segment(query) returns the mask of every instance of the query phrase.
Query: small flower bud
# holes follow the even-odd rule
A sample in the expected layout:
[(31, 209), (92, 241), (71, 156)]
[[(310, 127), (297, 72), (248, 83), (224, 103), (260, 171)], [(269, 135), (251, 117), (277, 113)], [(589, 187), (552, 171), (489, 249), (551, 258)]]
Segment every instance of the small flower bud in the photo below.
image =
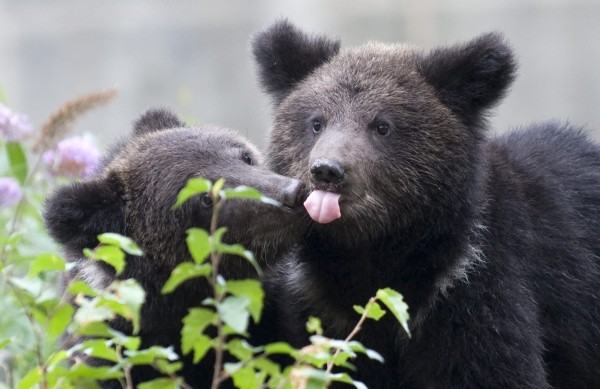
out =
[(4, 105), (0, 103), (0, 138), (2, 138), (8, 142), (17, 142), (22, 140), (31, 134), (32, 127), (27, 116), (25, 115), (14, 112)]
[(94, 172), (98, 165), (100, 160), (100, 154), (98, 150), (88, 138), (80, 136), (73, 136), (62, 140), (58, 143), (55, 149), (46, 151), (42, 157), (44, 164), (48, 166), (52, 174), (65, 176), (73, 178), (85, 178), (90, 176)]
[(19, 202), (22, 196), (22, 191), (20, 186), (18, 182), (14, 178), (6, 177), (0, 177), (0, 207), (9, 207), (14, 205)]

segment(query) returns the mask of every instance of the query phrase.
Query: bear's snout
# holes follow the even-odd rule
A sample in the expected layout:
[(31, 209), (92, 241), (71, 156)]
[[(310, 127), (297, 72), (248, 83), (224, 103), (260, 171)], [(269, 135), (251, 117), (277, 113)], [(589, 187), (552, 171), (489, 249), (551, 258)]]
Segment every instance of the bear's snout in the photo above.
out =
[(311, 176), (314, 182), (318, 183), (329, 184), (338, 184), (342, 182), (345, 176), (345, 171), (342, 165), (338, 161), (334, 160), (318, 158), (312, 163), (310, 168)]
[(283, 206), (293, 209), (302, 209), (302, 205), (305, 200), (307, 196), (305, 186), (302, 181), (296, 179), (292, 179), (292, 181), (285, 189), (283, 195)]

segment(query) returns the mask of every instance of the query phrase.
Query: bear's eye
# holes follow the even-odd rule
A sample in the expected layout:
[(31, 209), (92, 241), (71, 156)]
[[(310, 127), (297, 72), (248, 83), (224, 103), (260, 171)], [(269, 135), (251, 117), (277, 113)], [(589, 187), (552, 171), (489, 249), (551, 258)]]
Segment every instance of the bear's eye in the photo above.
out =
[(201, 204), (205, 207), (210, 207), (213, 205), (213, 201), (212, 196), (210, 193), (206, 193), (201, 196)]
[(251, 154), (247, 152), (243, 152), (242, 157), (242, 161), (247, 164), (249, 165), (253, 165), (253, 160)]
[(386, 123), (378, 123), (376, 127), (376, 130), (378, 134), (384, 136), (388, 134), (390, 130), (390, 128), (388, 124)]
[(314, 133), (317, 133), (321, 131), (322, 125), (320, 120), (316, 119), (312, 121), (312, 128)]

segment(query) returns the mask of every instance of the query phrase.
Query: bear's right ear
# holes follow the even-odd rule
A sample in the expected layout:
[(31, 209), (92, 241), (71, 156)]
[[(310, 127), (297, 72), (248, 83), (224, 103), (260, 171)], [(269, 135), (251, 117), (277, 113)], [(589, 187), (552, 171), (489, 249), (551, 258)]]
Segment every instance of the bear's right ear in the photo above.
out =
[(98, 243), (97, 236), (102, 233), (109, 232), (125, 234), (125, 206), (122, 194), (122, 189), (115, 174), (111, 174), (106, 178), (82, 182), (78, 182), (59, 188), (46, 202), (44, 213), (44, 218), (49, 234), (72, 255), (80, 255), (84, 248), (94, 248)]
[(259, 77), (260, 83), (264, 90), (272, 96), (274, 104), (278, 105), (298, 82), (302, 80), (315, 69), (328, 61), (340, 51), (340, 40), (332, 40), (322, 36), (313, 36), (305, 34), (285, 19), (275, 23), (263, 31), (255, 35), (252, 41), (252, 50), (259, 69)]
[(421, 74), (435, 89), (440, 100), (469, 126), (478, 123), (484, 110), (493, 106), (502, 98), (515, 77), (516, 65), (512, 51), (500, 33), (488, 33), (480, 36), (467, 43), (436, 49), (426, 55), (417, 56), (418, 68)]
[(186, 126), (174, 114), (167, 110), (163, 109), (150, 109), (143, 114), (134, 124), (134, 135), (137, 136), (148, 133), (165, 129), (178, 128)]

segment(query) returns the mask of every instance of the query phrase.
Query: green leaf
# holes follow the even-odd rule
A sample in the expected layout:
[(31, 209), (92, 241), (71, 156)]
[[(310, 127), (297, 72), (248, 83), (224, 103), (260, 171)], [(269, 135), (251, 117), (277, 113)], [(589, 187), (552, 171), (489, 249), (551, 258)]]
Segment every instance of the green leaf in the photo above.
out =
[(66, 267), (66, 263), (63, 259), (56, 255), (52, 254), (39, 254), (32, 263), (28, 275), (30, 277), (34, 277), (45, 271), (64, 271)]
[(247, 279), (245, 280), (232, 280), (226, 282), (225, 290), (234, 295), (239, 297), (243, 297), (249, 300), (248, 310), (252, 316), (255, 323), (259, 322), (263, 307), (264, 293), (259, 280)]
[(390, 288), (385, 288), (377, 291), (376, 296), (381, 302), (385, 304), (388, 309), (392, 312), (398, 321), (402, 326), (405, 330), (409, 337), (411, 336), (410, 331), (408, 325), (409, 316), (408, 311), (408, 306), (403, 300), (403, 296), (399, 293)]
[(137, 389), (178, 389), (183, 381), (181, 378), (159, 378), (151, 381), (144, 382), (137, 385)]
[(109, 327), (108, 329), (110, 333), (115, 344), (123, 345), (127, 350), (134, 350), (132, 351), (138, 350), (141, 345), (141, 338), (134, 336), (129, 336), (122, 333)]
[(7, 142), (6, 145), (7, 154), (10, 167), (12, 175), (23, 185), (27, 177), (28, 172), (27, 161), (25, 153), (20, 143), (16, 142)]
[(292, 376), (295, 377), (294, 381), (299, 382), (304, 381), (306, 385), (302, 385), (298, 386), (308, 389), (322, 389), (326, 388), (330, 376), (331, 375), (324, 371), (308, 367), (300, 367), (292, 370)]
[(323, 333), (321, 321), (320, 319), (316, 317), (310, 316), (306, 324), (306, 329), (308, 333), (313, 333), (319, 335)]
[(359, 389), (367, 389), (367, 386), (362, 383), (363, 382), (353, 380), (347, 373), (338, 373), (336, 374), (331, 374), (330, 373), (329, 378), (331, 381), (347, 383), (352, 385)]
[[(196, 364), (202, 360), (208, 351), (212, 346), (212, 339), (208, 336), (201, 334), (196, 335), (194, 340), (191, 344), (190, 348), (187, 352), (182, 350), (183, 354), (187, 354), (191, 351), (193, 351), (193, 363)], [(181, 342), (184, 342), (183, 337)], [(189, 340), (186, 341), (189, 342)]]
[(168, 347), (152, 346), (152, 347), (138, 351), (128, 350), (124, 352), (127, 357), (127, 362), (134, 366), (139, 365), (148, 365), (152, 364), (156, 360), (164, 360), (173, 361), (178, 359), (178, 355), (173, 351), (172, 347)]
[(100, 243), (107, 245), (117, 246), (122, 250), (131, 255), (140, 256), (144, 254), (137, 244), (131, 239), (125, 236), (115, 233), (104, 233), (97, 236)]
[(18, 389), (28, 389), (34, 387), (38, 383), (42, 382), (42, 376), (41, 367), (37, 366), (31, 370), (19, 381), (18, 385)]
[(60, 363), (65, 360), (69, 358), (69, 354), (68, 354), (67, 350), (60, 350), (52, 354), (48, 359), (47, 364), (49, 368), (51, 368), (55, 365)]
[(186, 242), (190, 253), (196, 264), (202, 264), (208, 257), (210, 253), (211, 249), (210, 242), (210, 238), (208, 232), (202, 229), (196, 228), (191, 229), (187, 230), (187, 235)]
[(124, 269), (125, 265), (125, 255), (123, 251), (118, 247), (109, 245), (102, 245), (93, 250), (93, 258), (104, 262), (110, 265), (114, 268), (117, 275), (122, 273)]
[(134, 334), (138, 333), (140, 326), (140, 313), (142, 304), (144, 303), (146, 294), (143, 288), (133, 279), (129, 279), (125, 280), (115, 280), (110, 286), (118, 300), (113, 302), (120, 304), (111, 304), (110, 299), (102, 303), (110, 306), (113, 311), (128, 320), (132, 321)]
[(47, 329), (47, 334), (52, 338), (57, 338), (64, 332), (66, 328), (70, 323), (73, 316), (75, 310), (72, 305), (68, 304), (64, 304), (59, 306), (57, 310), (53, 314), (48, 324)]
[(41, 278), (33, 278), (31, 279), (15, 277), (11, 277), (10, 282), (21, 291), (25, 293), (31, 297), (39, 296), (42, 291), (43, 286)]
[(220, 242), (214, 245), (214, 250), (219, 253), (223, 254), (234, 255), (240, 256), (246, 259), (256, 270), (258, 275), (261, 276), (262, 274), (262, 270), (259, 265), (256, 259), (251, 251), (245, 249), (242, 245), (238, 244), (229, 245)]
[(75, 295), (81, 294), (90, 297), (94, 297), (98, 295), (98, 291), (94, 289), (85, 282), (80, 280), (72, 282), (67, 286), (67, 290), (70, 294)]
[(210, 192), (212, 187), (212, 183), (209, 180), (196, 178), (193, 178), (188, 181), (186, 185), (178, 194), (176, 202), (173, 206), (172, 209), (178, 208), (186, 201), (190, 198), (198, 194)]
[(224, 189), (219, 192), (219, 197), (226, 199), (239, 199), (237, 198), (260, 200), (262, 194), (257, 190), (253, 188), (246, 186), (242, 185), (232, 189)]
[(256, 369), (267, 374), (272, 377), (279, 377), (281, 374), (281, 369), (280, 365), (266, 358), (260, 358), (260, 357), (255, 360), (254, 365)]
[(12, 339), (8, 338), (4, 339), (0, 339), (0, 350), (1, 350), (7, 346), (12, 342)]
[(79, 335), (86, 336), (99, 337), (110, 338), (114, 336), (111, 332), (111, 329), (107, 323), (103, 322), (90, 322), (78, 327), (75, 332)]
[(91, 357), (103, 359), (110, 361), (115, 363), (119, 361), (119, 357), (115, 349), (109, 346), (109, 341), (101, 339), (94, 339), (85, 341), (80, 344), (74, 347), (69, 351), (81, 351), (85, 354)]
[(348, 341), (348, 346), (352, 351), (361, 353), (366, 355), (371, 359), (379, 361), (380, 363), (384, 363), (384, 359), (382, 355), (377, 352), (373, 350), (367, 348), (361, 343), (357, 341), (350, 341), (349, 343)]
[(154, 361), (154, 364), (153, 364), (158, 371), (164, 374), (169, 375), (175, 374), (177, 372), (182, 369), (184, 363), (180, 362), (171, 363), (166, 360), (162, 359), (161, 359)]
[(166, 282), (161, 291), (162, 294), (172, 293), (179, 285), (188, 280), (193, 278), (202, 277), (210, 275), (212, 268), (211, 264), (198, 264), (187, 262), (183, 262), (176, 267), (172, 272), (170, 277)]
[(223, 178), (219, 178), (213, 185), (212, 190), (212, 194), (214, 199), (218, 198), (219, 194), (223, 187), (225, 182), (225, 179)]
[[(381, 307), (376, 301), (367, 303), (366, 308), (367, 312), (366, 317), (377, 321), (387, 313)], [(355, 311), (362, 315), (365, 311), (365, 308), (362, 307), (355, 304), (354, 309)]]
[(234, 384), (237, 388), (248, 389), (258, 389), (259, 387), (254, 369), (250, 366), (246, 366), (236, 370), (232, 375), (233, 380)]
[(214, 311), (202, 308), (192, 308), (183, 320), (183, 327), (181, 333), (181, 340), (182, 352), (186, 355), (193, 350), (194, 352), (194, 363), (198, 363), (210, 348), (212, 344), (212, 339), (202, 333), (210, 325), (215, 325), (218, 320), (217, 314)]
[(86, 326), (94, 322), (101, 322), (107, 320), (113, 319), (115, 317), (115, 313), (106, 307), (102, 306), (98, 306), (98, 300), (88, 301), (85, 297), (80, 299), (76, 299), (76, 301), (79, 306), (74, 316), (73, 321), (78, 325), (82, 327)]
[(94, 367), (84, 364), (75, 364), (69, 369), (68, 377), (73, 378), (82, 378), (105, 379), (117, 379), (123, 377), (123, 371), (109, 367), (104, 366), (100, 367)]
[(251, 304), (247, 298), (234, 296), (227, 296), (221, 303), (217, 305), (217, 309), (220, 316), (224, 323), (230, 326), (235, 331), (240, 334), (245, 333), (248, 327), (249, 316), (248, 307)]
[(292, 356), (298, 351), (289, 344), (284, 342), (276, 342), (274, 343), (268, 344), (264, 346), (265, 353), (268, 354), (281, 354), (290, 355)]
[(242, 362), (246, 362), (252, 358), (254, 354), (253, 348), (247, 342), (242, 339), (238, 338), (234, 338), (228, 342), (226, 346), (226, 350), (232, 355)]

